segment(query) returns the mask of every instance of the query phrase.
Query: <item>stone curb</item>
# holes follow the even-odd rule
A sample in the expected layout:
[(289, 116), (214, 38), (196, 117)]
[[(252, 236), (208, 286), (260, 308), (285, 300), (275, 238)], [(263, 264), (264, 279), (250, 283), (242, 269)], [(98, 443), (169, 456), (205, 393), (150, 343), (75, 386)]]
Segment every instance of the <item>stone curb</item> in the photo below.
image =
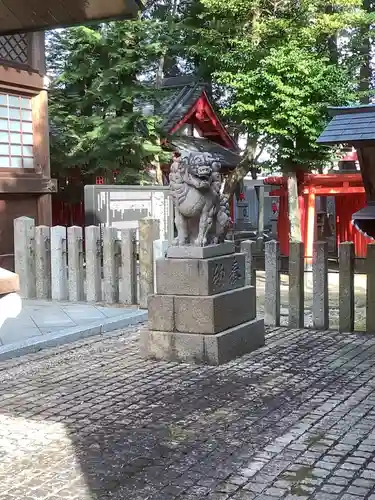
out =
[(34, 353), (46, 348), (56, 347), (87, 338), (91, 336), (105, 334), (113, 331), (131, 326), (146, 321), (148, 317), (148, 312), (144, 310), (137, 310), (131, 316), (127, 315), (101, 320), (91, 323), (87, 326), (78, 326), (64, 329), (57, 332), (46, 334), (41, 337), (37, 336), (21, 341), (5, 345), (0, 347), (0, 362), (28, 354)]

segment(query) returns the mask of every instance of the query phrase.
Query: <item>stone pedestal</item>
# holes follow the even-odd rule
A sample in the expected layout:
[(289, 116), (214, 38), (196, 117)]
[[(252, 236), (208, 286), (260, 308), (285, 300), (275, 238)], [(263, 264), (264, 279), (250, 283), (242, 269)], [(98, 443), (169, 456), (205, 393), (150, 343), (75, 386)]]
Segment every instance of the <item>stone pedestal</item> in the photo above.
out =
[(174, 249), (169, 251), (167, 259), (160, 259), (156, 261), (157, 294), (148, 296), (148, 312), (149, 326), (141, 331), (141, 352), (144, 357), (155, 359), (215, 365), (224, 363), (254, 350), (264, 345), (264, 321), (256, 319), (255, 298), (255, 287), (245, 285), (245, 254), (236, 254), (231, 243), (209, 247), (205, 250), (189, 248)]

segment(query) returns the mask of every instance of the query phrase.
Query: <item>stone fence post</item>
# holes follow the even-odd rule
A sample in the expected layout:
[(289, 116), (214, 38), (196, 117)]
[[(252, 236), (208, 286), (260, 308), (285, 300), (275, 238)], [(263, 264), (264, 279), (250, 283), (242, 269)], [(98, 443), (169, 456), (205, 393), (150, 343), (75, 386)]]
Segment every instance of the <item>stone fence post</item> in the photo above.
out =
[(86, 268), (86, 297), (88, 302), (100, 302), (102, 299), (102, 281), (101, 258), (102, 253), (101, 250), (100, 227), (96, 226), (87, 226), (85, 229), (85, 246)]
[(290, 242), (289, 251), (289, 328), (304, 328), (304, 244), (301, 242)]
[(82, 227), (76, 226), (68, 227), (68, 272), (69, 294), (69, 300), (76, 302), (84, 300), (84, 283), (83, 260), (83, 234)]
[(346, 242), (339, 245), (339, 331), (344, 332), (353, 332), (354, 330), (355, 309), (354, 294), (354, 243), (350, 242)]
[(166, 254), (169, 246), (169, 242), (166, 240), (158, 239), (153, 242), (153, 265), (154, 287), (154, 292), (156, 295), (157, 291), (156, 270), (156, 260), (161, 259), (166, 257)]
[(257, 244), (255, 241), (250, 240), (246, 240), (241, 242), (240, 251), (245, 254), (245, 286), (252, 286), (256, 287), (256, 277), (255, 260), (254, 256), (256, 252)]
[(14, 220), (14, 250), (15, 272), (18, 274), (20, 282), (20, 293), (23, 298), (35, 298), (36, 296), (35, 254), (35, 224), (34, 219), (26, 217), (20, 217)]
[(62, 226), (51, 227), (51, 276), (52, 298), (54, 300), (68, 300), (68, 290), (67, 267), (67, 251), (66, 228)]
[(35, 226), (35, 254), (36, 276), (36, 297), (39, 299), (51, 299), (51, 245), (50, 228), (46, 226)]
[(160, 237), (159, 221), (151, 218), (146, 218), (139, 221), (139, 300), (139, 304), (141, 309), (147, 309), (148, 296), (154, 292), (154, 267), (153, 242)]
[(313, 263), (312, 267), (313, 279), (313, 304), (312, 308), (313, 324), (314, 328), (322, 330), (325, 330), (329, 328), (329, 314), (328, 291), (328, 243), (324, 241), (314, 242), (313, 253)]
[(119, 298), (118, 293), (118, 282), (119, 275), (117, 265), (118, 257), (117, 230), (111, 227), (105, 227), (103, 230), (103, 275), (104, 279), (103, 288), (103, 298), (106, 303), (110, 304), (117, 303)]
[(240, 248), (240, 252), (245, 254), (245, 286), (253, 286), (255, 290), (254, 296), (254, 301), (251, 305), (252, 310), (256, 311), (257, 304), (256, 297), (256, 277), (255, 260), (254, 256), (256, 252), (257, 244), (255, 241), (247, 240), (241, 242)]
[(279, 242), (275, 241), (270, 241), (265, 244), (265, 295), (264, 320), (266, 325), (275, 326), (280, 326), (280, 251)]
[(375, 333), (375, 243), (370, 243), (367, 247), (367, 257), (366, 261), (367, 277), (367, 283), (366, 306), (366, 333)]
[(137, 253), (136, 230), (132, 229), (123, 229), (121, 232), (121, 280), (119, 294), (119, 301), (122, 303), (131, 305), (137, 303)]

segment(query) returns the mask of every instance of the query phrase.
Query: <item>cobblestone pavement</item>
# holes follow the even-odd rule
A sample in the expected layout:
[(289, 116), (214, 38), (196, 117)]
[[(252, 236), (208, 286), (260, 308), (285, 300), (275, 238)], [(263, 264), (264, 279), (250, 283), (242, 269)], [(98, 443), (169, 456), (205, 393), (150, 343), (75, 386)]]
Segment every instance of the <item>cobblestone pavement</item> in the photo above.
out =
[(266, 348), (221, 367), (200, 367), (144, 361), (138, 355), (138, 336), (135, 330), (97, 338), (0, 364), (0, 500), (87, 500), (91, 499), (140, 500), (190, 500), (194, 499), (237, 500), (307, 499), (328, 500), (375, 500), (375, 337), (322, 332), (277, 329), (269, 331)]

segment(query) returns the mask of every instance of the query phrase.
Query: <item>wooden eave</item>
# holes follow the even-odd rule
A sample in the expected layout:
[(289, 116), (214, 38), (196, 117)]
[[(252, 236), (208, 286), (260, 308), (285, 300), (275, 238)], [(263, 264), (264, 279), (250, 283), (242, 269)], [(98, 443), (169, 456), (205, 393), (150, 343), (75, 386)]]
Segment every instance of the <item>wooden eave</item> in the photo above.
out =
[(48, 30), (56, 28), (101, 21), (117, 19), (127, 19), (134, 18), (142, 7), (141, 0), (23, 0), (0, 0), (0, 35), (5, 35), (35, 31)]

